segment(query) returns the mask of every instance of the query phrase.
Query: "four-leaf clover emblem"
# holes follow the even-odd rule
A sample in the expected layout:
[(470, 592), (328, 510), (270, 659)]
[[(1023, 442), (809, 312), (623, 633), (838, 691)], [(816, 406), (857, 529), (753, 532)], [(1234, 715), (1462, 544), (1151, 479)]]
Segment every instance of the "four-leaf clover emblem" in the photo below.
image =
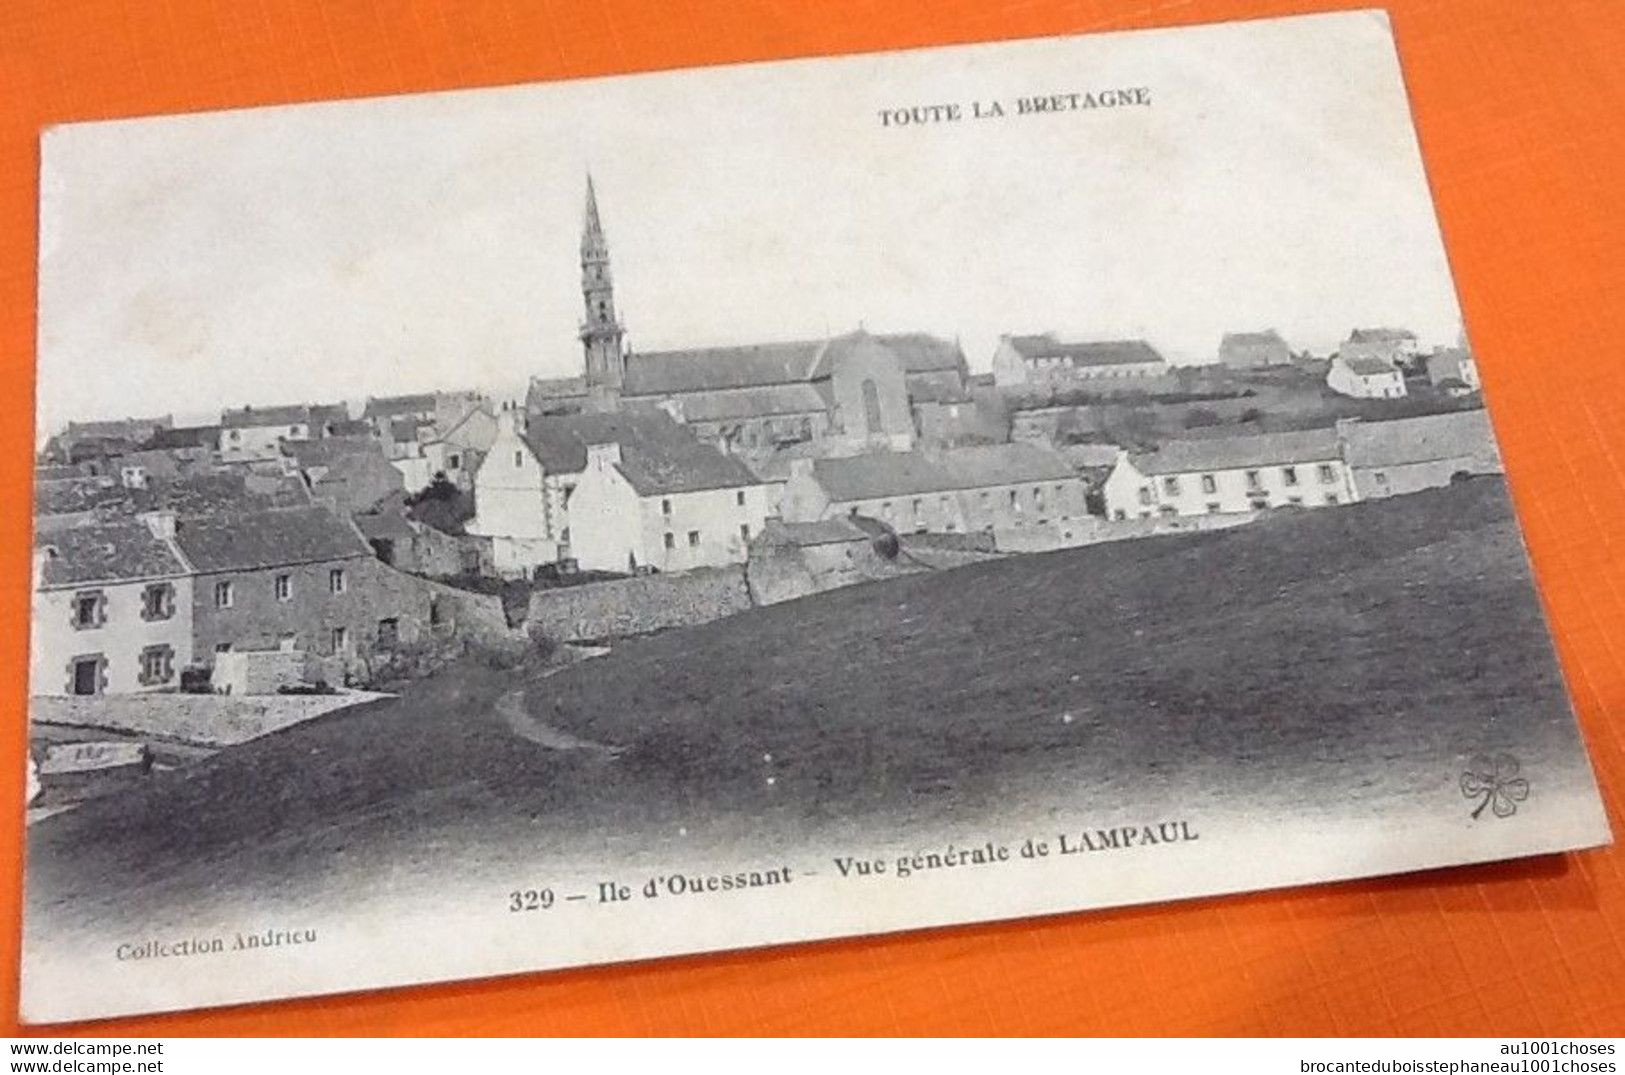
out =
[(1467, 770), (1462, 774), (1460, 785), (1465, 798), (1481, 800), (1471, 814), (1475, 820), (1488, 808), (1498, 818), (1510, 817), (1516, 812), (1518, 803), (1523, 802), (1529, 796), (1529, 782), (1518, 775), (1520, 766), (1516, 758), (1506, 752), (1492, 755), (1478, 755), (1471, 759)]

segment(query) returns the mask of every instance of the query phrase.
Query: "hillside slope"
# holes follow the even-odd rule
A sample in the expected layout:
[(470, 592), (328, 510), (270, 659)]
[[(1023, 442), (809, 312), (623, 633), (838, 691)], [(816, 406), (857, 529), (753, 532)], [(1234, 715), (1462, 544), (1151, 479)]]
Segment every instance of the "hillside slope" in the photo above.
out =
[[(1106, 806), (1135, 797), (1253, 804), (1261, 812), (1369, 809), (1443, 778), (1465, 748), (1514, 742), (1527, 758), (1572, 745), (1573, 729), (1502, 484), (1485, 480), (1391, 501), (1279, 516), (1245, 528), (1062, 551), (858, 586), (627, 644), (559, 675), (531, 681), (468, 666), (445, 672), (400, 698), (359, 707), (238, 747), (184, 772), (161, 774), (148, 787), (47, 820), (30, 831), (30, 922), (148, 916), (206, 898), (287, 899), (412, 883), (409, 868), (538, 861), (571, 851), (639, 848), (706, 825), (795, 836), (828, 827), (974, 817), (1003, 804), (1066, 797)], [(517, 712), (558, 735), (515, 735)], [(548, 749), (564, 740), (607, 745), (616, 751)]]

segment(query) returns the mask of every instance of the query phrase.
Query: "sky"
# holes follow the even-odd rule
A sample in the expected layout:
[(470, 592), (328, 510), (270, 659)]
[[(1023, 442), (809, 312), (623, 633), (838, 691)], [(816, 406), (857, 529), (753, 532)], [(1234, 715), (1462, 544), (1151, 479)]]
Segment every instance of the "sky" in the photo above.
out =
[[(1428, 344), (1455, 341), (1460, 317), (1385, 16), (1359, 13), (973, 46), (54, 127), (43, 136), (38, 410), (42, 432), (71, 420), (166, 413), (201, 422), (226, 405), (338, 400), (463, 386), (519, 395), (528, 377), (581, 371), (579, 242), (586, 174), (593, 174), (630, 346), (642, 350), (808, 338), (854, 330), (930, 332), (960, 340), (974, 369), (986, 369), (1001, 333), (1049, 331), (1074, 339), (1145, 337), (1177, 363), (1211, 361), (1222, 332), (1277, 327), (1295, 347), (1328, 350), (1355, 325), (1406, 325)], [(1151, 104), (1015, 115), (1017, 97), (1143, 88)], [(963, 110), (958, 122), (884, 125), (880, 110), (954, 102)], [(972, 120), (972, 102), (997, 102), (1006, 116)]]

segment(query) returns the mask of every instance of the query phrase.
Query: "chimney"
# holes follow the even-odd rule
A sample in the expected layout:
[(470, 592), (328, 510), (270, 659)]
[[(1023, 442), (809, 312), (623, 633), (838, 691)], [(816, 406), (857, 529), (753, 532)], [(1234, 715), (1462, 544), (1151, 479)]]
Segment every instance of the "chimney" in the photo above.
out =
[(168, 510), (161, 510), (143, 513), (139, 517), (146, 525), (155, 538), (162, 540), (173, 539), (176, 535), (178, 528), (176, 513)]
[(622, 461), (621, 448), (618, 443), (612, 442), (600, 444), (591, 444), (587, 446), (588, 466), (602, 470), (609, 466), (617, 465)]

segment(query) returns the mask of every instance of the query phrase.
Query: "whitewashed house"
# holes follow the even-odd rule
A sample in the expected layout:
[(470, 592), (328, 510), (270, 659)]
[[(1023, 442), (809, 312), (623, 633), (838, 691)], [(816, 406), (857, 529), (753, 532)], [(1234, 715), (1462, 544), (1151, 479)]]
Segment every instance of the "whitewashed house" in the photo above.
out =
[(174, 542), (174, 515), (154, 513), (144, 517), (68, 528), (42, 538), (34, 553), (30, 694), (43, 695), (90, 695), (175, 690), (181, 669), (193, 661), (193, 599), (191, 569)]
[(580, 569), (626, 572), (651, 569), (669, 572), (744, 563), (752, 540), (760, 534), (770, 510), (770, 485), (756, 477), (743, 463), (694, 438), (693, 434), (662, 414), (649, 422), (667, 427), (653, 436), (623, 436), (585, 445), (585, 462), (569, 498), (569, 548)]
[(342, 404), (326, 405), (298, 405), (259, 407), (248, 406), (222, 411), (219, 447), (222, 459), (228, 462), (239, 462), (279, 458), (282, 442), (320, 439), (330, 434), (335, 425), (349, 421), (348, 409)]
[(1326, 380), (1328, 387), (1342, 395), (1362, 399), (1388, 399), (1403, 398), (1408, 394), (1402, 370), (1390, 360), (1378, 357), (1350, 357), (1340, 353), (1332, 359)]
[(491, 538), (493, 563), (498, 572), (506, 575), (527, 574), (538, 566), (559, 560), (559, 528), (550, 515), (547, 476), (534, 448), (525, 436), (523, 413), (514, 408), (499, 413), (496, 433), (473, 479), (476, 515), (465, 524), (466, 533)]
[(1318, 507), (1352, 502), (1358, 499), (1355, 484), (1343, 459), (1338, 434), (1334, 428), (1247, 436), (1173, 441), (1152, 452), (1137, 454), (1122, 452), (1103, 486), (1107, 517), (1117, 520), (1249, 512), (1282, 507)]

